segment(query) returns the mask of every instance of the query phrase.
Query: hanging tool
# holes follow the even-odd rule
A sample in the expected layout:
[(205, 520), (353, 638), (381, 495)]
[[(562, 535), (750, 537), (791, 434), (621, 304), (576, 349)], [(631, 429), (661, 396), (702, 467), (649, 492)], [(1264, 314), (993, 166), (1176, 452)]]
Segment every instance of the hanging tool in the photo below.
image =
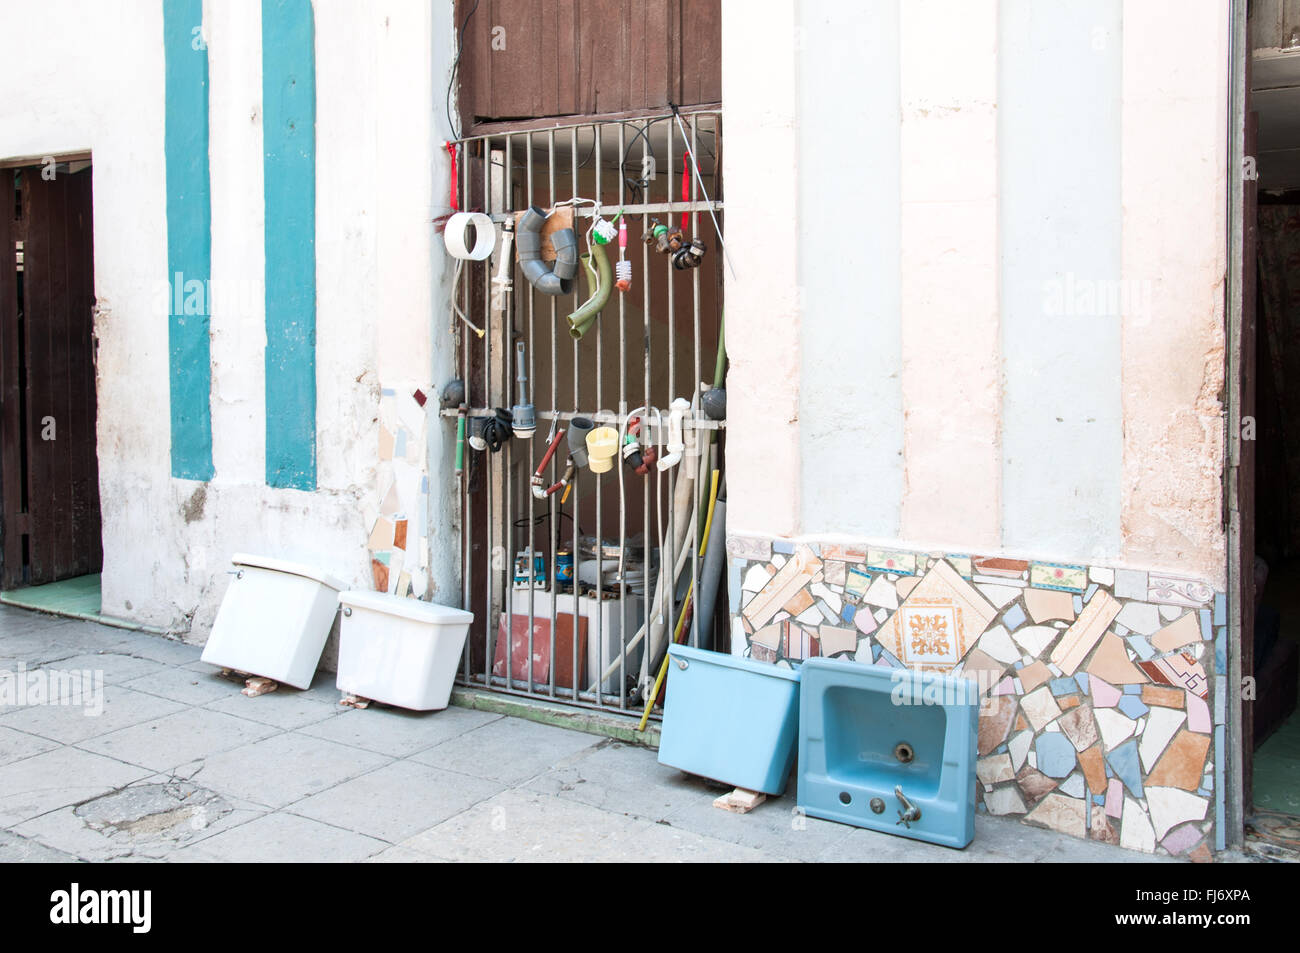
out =
[(621, 210), (618, 217), (618, 232), (619, 258), (615, 266), (616, 286), (620, 292), (626, 292), (631, 289), (632, 275), (632, 262), (626, 258), (627, 238), (627, 224)]
[(562, 428), (555, 431), (551, 437), (547, 449), (530, 480), (532, 496), (539, 500), (543, 500), (563, 487), (567, 486), (575, 468), (573, 461), (569, 460), (564, 476), (552, 486), (547, 487), (544, 482), (543, 473), (553, 458), (566, 431)]
[(535, 408), (527, 399), (527, 380), (525, 358), (525, 346), (523, 340), (516, 342), (517, 383), (518, 387), (517, 395), (520, 402), (512, 407), (513, 431), (515, 436), (521, 438), (531, 437), (535, 431)]

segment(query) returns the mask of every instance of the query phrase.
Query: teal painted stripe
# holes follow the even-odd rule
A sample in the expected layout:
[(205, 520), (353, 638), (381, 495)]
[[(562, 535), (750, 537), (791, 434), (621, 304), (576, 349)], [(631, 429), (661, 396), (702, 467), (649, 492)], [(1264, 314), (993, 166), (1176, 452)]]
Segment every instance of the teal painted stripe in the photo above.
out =
[(168, 333), (172, 477), (207, 481), (214, 475), (210, 407), (211, 372), (207, 289), (211, 271), (211, 208), (208, 157), (208, 57), (196, 31), (202, 24), (202, 0), (163, 0), (163, 20), (165, 67), (165, 159), (168, 279), (170, 284)]
[(266, 319), (266, 483), (275, 487), (311, 490), (316, 487), (315, 248), (315, 110), (313, 13), (310, 0), (262, 0), (262, 21)]

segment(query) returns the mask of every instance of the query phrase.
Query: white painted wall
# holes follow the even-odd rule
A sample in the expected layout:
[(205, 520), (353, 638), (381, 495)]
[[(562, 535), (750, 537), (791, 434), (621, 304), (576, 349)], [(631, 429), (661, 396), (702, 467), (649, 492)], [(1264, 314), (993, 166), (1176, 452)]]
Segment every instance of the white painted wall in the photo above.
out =
[[(228, 555), (240, 550), (301, 558), (323, 566), (349, 583), (370, 587), (365, 543), (375, 512), (379, 388), (385, 375), (440, 383), (450, 365), (449, 340), (431, 334), (446, 323), (431, 314), (443, 278), (431, 217), (448, 185), (437, 147), (446, 135), (441, 103), (452, 51), (451, 5), (410, 0), (316, 5), (318, 491), (271, 490), (264, 483), (260, 4), (255, 0), (206, 3), (205, 32), (209, 41), (214, 286), (235, 290), (215, 303), (212, 318), (214, 479), (209, 485), (170, 479), (167, 316), (156, 309), (157, 286), (167, 275), (163, 140), (164, 94), (161, 5), (130, 0), (50, 0), (7, 20), (0, 44), (0, 158), (93, 151), (99, 396), (99, 448), (104, 550), (103, 611), (204, 639), (225, 588)], [(434, 556), (435, 592), (457, 593), (454, 546)], [(444, 471), (445, 425), (434, 424), (430, 447), (432, 472)], [(430, 505), (430, 521), (444, 534), (454, 507)]]
[[(1212, 0), (1078, 0), (1049, 4), (1009, 0), (876, 0), (872, 2), (771, 0), (760, 18), (724, 1), (722, 62), (727, 144), (727, 240), (737, 272), (726, 284), (731, 359), (728, 470), (730, 533), (860, 538), (909, 546), (1163, 569), (1224, 586), (1224, 538), (1219, 519), (1221, 467), (1222, 307), (1225, 239), (1227, 12)], [(1123, 307), (1053, 312), (1049, 291), (1072, 280), (1122, 292)]]

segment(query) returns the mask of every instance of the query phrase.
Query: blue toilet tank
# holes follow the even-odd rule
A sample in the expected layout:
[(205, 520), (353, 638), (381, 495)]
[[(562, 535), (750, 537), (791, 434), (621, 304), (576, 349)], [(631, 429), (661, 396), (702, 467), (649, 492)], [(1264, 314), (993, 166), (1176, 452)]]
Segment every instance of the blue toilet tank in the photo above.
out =
[[(968, 846), (974, 835), (978, 701), (978, 685), (969, 679), (942, 674), (866, 665), (847, 660), (811, 659), (802, 664), (798, 804), (808, 815), (957, 848)], [(910, 807), (920, 815), (902, 824), (902, 815)]]
[(675, 644), (669, 648), (670, 662), (658, 760), (663, 764), (738, 787), (774, 795), (782, 794), (795, 759), (798, 731), (800, 672), (767, 663)]

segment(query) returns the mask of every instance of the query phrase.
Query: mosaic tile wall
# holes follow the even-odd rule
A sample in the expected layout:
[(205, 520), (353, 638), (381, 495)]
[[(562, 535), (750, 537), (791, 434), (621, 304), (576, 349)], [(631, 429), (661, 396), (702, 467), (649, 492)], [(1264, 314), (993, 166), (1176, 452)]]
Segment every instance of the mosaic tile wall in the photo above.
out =
[(1137, 850), (1210, 859), (1212, 849), (1221, 849), (1224, 730), (1226, 623), (1225, 596), (1194, 580), (1139, 571), (948, 553), (923, 553), (870, 547), (733, 536), (728, 538), (733, 652), (787, 667), (817, 655), (853, 658), (861, 663), (965, 674), (981, 685), (977, 773), (978, 811), (1019, 817), (1030, 824)]
[(412, 387), (382, 389), (380, 398), (378, 463), (376, 485), (379, 489), (378, 514), (367, 542), (374, 588), (378, 591), (419, 598), (428, 588), (429, 548), (426, 536), (429, 481), (426, 467), (425, 440), (427, 421), (428, 390)]

